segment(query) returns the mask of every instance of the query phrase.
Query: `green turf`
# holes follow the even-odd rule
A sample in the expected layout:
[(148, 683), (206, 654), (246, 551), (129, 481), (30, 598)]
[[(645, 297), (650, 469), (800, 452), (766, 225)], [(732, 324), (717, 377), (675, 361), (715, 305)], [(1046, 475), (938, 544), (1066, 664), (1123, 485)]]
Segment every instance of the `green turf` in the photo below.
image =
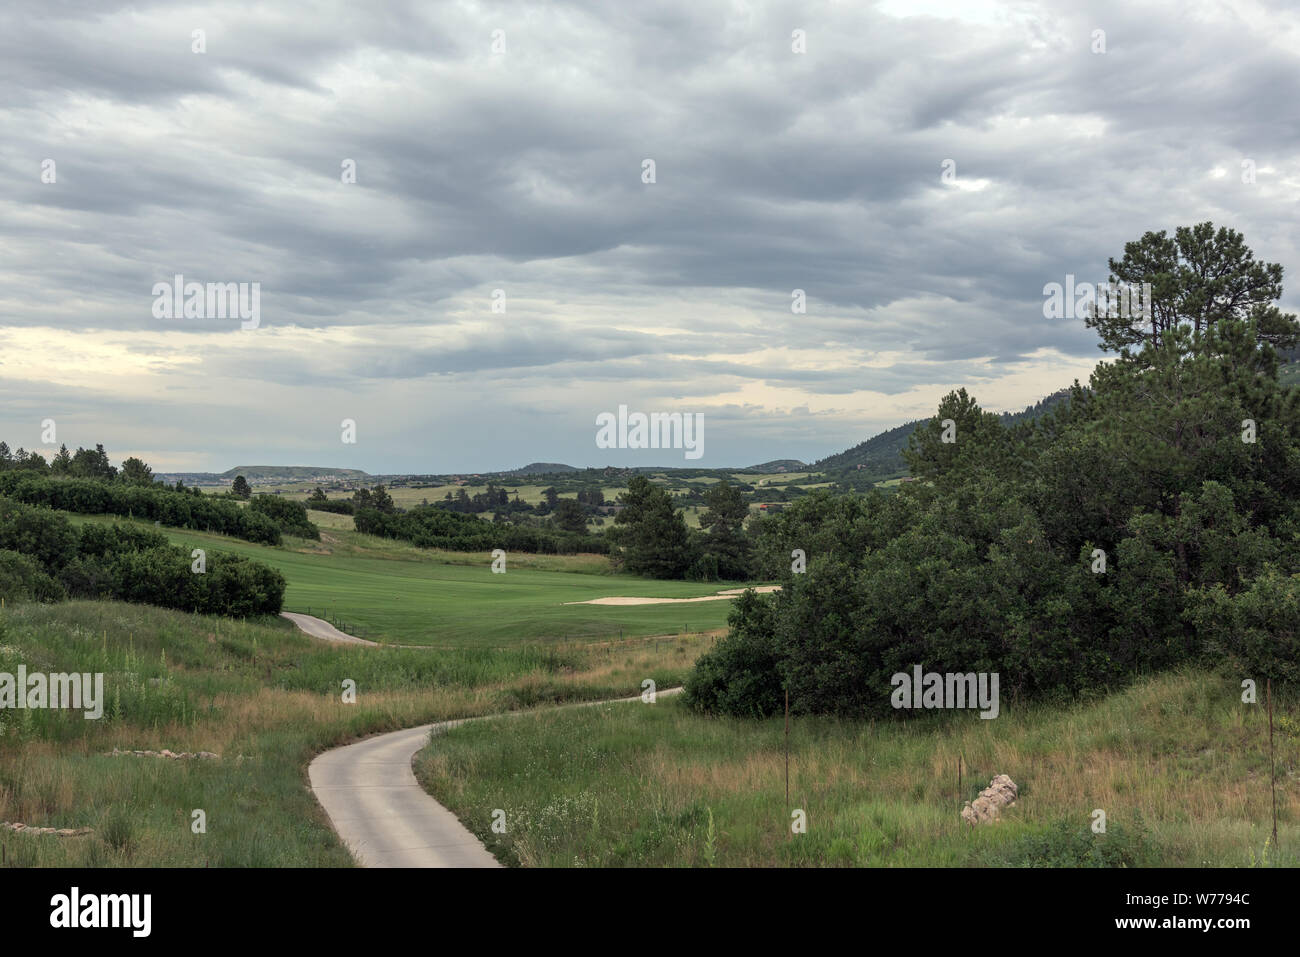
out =
[[(242, 554), (280, 569), (287, 581), (284, 610), (308, 613), (338, 621), (351, 633), (386, 643), (468, 647), (503, 646), (524, 643), (694, 632), (725, 627), (732, 601), (634, 606), (565, 605), (608, 596), (681, 598), (711, 595), (727, 585), (654, 581), (630, 576), (600, 575), (512, 567), (509, 554), (505, 574), (493, 574), (487, 552), (478, 564), (447, 564), (437, 560), (437, 553), (416, 550), (397, 543), (377, 543), (374, 554), (335, 554), (327, 544), (288, 539), (283, 547), (267, 547), (213, 534), (162, 528), (172, 541), (189, 549), (198, 547)], [(69, 516), (74, 522), (118, 520), (110, 517)]]

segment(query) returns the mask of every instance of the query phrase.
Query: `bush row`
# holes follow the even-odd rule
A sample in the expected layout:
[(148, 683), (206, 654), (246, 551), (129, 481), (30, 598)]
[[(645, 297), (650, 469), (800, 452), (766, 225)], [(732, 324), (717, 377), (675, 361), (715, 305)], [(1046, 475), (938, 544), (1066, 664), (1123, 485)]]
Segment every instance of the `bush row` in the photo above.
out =
[(88, 479), (49, 478), (22, 471), (0, 472), (0, 494), (18, 502), (82, 514), (109, 514), (156, 521), (163, 525), (224, 534), (257, 543), (280, 544), (281, 528), (275, 519), (264, 510), (242, 507), (229, 499), (214, 499), (197, 491), (173, 488), (162, 485), (128, 485)]
[(418, 506), (402, 513), (391, 513), (369, 508), (357, 509), (354, 520), (358, 532), (407, 541), (419, 547), (466, 551), (490, 551), (496, 548), (520, 552), (545, 554), (608, 553), (608, 544), (602, 537), (547, 528), (533, 528), (487, 522), (474, 516), (455, 513), (432, 506)]
[(219, 552), (207, 553), (202, 572), (195, 570), (196, 561), (182, 547), (171, 545), (163, 533), (131, 526), (89, 524), (78, 530), (62, 515), (48, 508), (30, 506), (0, 497), (0, 595), (8, 600), (58, 601), (67, 597), (109, 598), (195, 612), (242, 617), (279, 614), (286, 584), (281, 572), (248, 558)]

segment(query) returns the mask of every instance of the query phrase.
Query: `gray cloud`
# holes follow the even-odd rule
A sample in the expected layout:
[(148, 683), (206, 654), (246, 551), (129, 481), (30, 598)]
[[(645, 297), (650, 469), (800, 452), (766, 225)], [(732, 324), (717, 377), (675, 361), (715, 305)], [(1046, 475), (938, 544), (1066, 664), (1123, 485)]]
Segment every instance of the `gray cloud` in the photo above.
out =
[[(653, 5), (404, 3), (359, 7), (339, 1), (302, 11), (289, 5), (10, 2), (0, 16), (0, 332), (45, 329), (68, 374), (52, 384), (38, 340), (14, 335), (0, 364), (1, 428), (17, 436), (45, 403), (77, 421), (78, 440), (186, 459), (195, 468), (309, 455), (337, 462), (337, 418), (348, 414), (374, 422), (353, 454), (371, 471), (502, 467), (535, 459), (603, 462), (591, 441), (593, 408), (691, 402), (714, 418), (706, 465), (827, 454), (931, 409), (944, 390), (964, 384), (993, 408), (1022, 407), (1087, 370), (1101, 355), (1083, 324), (1043, 319), (1041, 286), (1065, 277), (1104, 280), (1107, 258), (1144, 232), (1209, 219), (1241, 229), (1260, 258), (1297, 266), (1294, 210), (1300, 197), (1300, 16), (1285, 4), (1008, 3), (991, 14), (961, 1), (901, 19), (886, 5), (670, 3)], [(194, 281), (260, 281), (264, 329), (242, 334), (232, 322), (153, 319), (150, 288), (179, 272)], [(140, 360), (116, 384), (103, 350)], [(1240, 183), (1243, 158), (1259, 165), (1258, 184)], [(791, 53), (791, 30), (807, 31), (808, 53)], [(790, 313), (794, 288), (807, 291), (807, 314)], [(357, 161), (358, 183), (339, 182), (344, 159)], [(207, 53), (190, 52), (192, 29), (207, 31)], [(58, 183), (40, 182), (43, 159), (57, 161)], [(506, 290), (507, 313), (490, 312), (493, 288)], [(1106, 54), (1090, 53), (1092, 30), (1106, 30)], [(657, 183), (641, 183), (644, 158), (656, 160)], [(956, 161), (957, 185), (940, 182), (944, 160)], [(492, 30), (505, 31), (506, 53), (492, 54)]]

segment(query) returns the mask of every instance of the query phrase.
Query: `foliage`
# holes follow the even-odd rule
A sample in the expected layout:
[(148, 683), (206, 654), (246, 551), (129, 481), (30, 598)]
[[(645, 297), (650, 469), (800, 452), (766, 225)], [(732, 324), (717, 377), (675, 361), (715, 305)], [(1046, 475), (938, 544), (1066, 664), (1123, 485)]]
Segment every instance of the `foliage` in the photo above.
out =
[[(793, 712), (894, 717), (890, 678), (897, 672), (998, 673), (1001, 693), (1027, 697), (1109, 688), (1141, 674), (1196, 662), (1225, 663), (1248, 677), (1300, 679), (1300, 395), (1279, 385), (1274, 325), (1261, 318), (1265, 301), (1280, 295), (1280, 267), (1255, 265), (1232, 234), (1196, 228), (1178, 233), (1170, 277), (1155, 293), (1171, 312), (1157, 323), (1157, 335), (1121, 342), (1103, 328), (1103, 344), (1123, 351), (1044, 414), (1011, 423), (981, 409), (963, 389), (944, 397), (933, 419), (915, 428), (905, 455), (916, 480), (892, 494), (836, 496), (816, 491), (753, 526), (757, 574), (781, 578), (781, 592), (738, 602), (729, 635), (702, 659), (688, 686), (687, 700), (699, 710), (740, 715), (772, 713), (779, 691), (789, 690)], [(1227, 263), (1229, 273), (1206, 285), (1185, 262)], [(1138, 276), (1144, 260), (1132, 243), (1124, 276)], [(801, 573), (790, 558), (796, 548), (807, 556)]]
[(693, 562), (689, 533), (680, 512), (675, 510), (672, 497), (666, 490), (656, 486), (644, 476), (635, 476), (628, 482), (628, 491), (619, 495), (619, 501), (626, 507), (615, 516), (615, 528), (611, 534), (611, 542), (621, 549), (623, 563), (628, 571), (654, 578), (670, 579), (682, 577)]
[(252, 497), (249, 506), (249, 511), (266, 516), (284, 533), (319, 541), (319, 529), (308, 519), (306, 506), (302, 503), (294, 501), (276, 495), (262, 494)]
[(11, 600), (61, 601), (64, 597), (111, 598), (191, 611), (238, 616), (278, 614), (282, 606), (286, 580), (280, 572), (243, 556), (211, 552), (200, 572), (196, 570), (189, 551), (170, 544), (162, 533), (136, 527), (89, 524), (78, 531), (65, 516), (48, 508), (27, 506), (0, 497), (0, 594)]
[(0, 471), (0, 494), (18, 502), (82, 514), (108, 514), (152, 520), (167, 526), (222, 533), (257, 543), (280, 544), (281, 532), (276, 522), (258, 510), (242, 508), (234, 501), (204, 495), (197, 490), (170, 487), (157, 483), (148, 486), (90, 479), (44, 477), (21, 470)]

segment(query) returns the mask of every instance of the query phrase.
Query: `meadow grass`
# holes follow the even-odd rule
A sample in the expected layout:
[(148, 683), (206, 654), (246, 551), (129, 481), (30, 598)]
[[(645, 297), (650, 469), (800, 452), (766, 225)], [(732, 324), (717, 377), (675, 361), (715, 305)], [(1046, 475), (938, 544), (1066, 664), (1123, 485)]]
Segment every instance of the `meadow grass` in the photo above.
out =
[[(364, 735), (448, 719), (565, 702), (635, 695), (647, 677), (664, 686), (679, 683), (707, 639), (641, 640), (609, 645), (440, 651), (338, 647), (310, 639), (282, 620), (243, 622), (110, 601), (11, 606), (0, 615), (0, 671), (13, 673), (21, 662), (31, 672), (103, 672), (106, 704), (101, 720), (86, 720), (79, 710), (0, 710), (0, 820), (47, 827), (93, 827), (94, 835), (71, 838), (0, 831), (0, 862), (12, 866), (347, 866), (352, 863), (307, 786), (306, 767), (314, 754)], [(174, 760), (141, 756), (110, 756), (113, 750), (212, 751), (220, 760)], [(343, 679), (356, 681), (357, 704), (342, 703)], [(206, 834), (191, 833), (193, 810), (206, 812)]]
[[(541, 866), (1241, 866), (1300, 863), (1300, 700), (1274, 692), (1280, 847), (1272, 847), (1267, 717), (1263, 705), (1242, 705), (1237, 681), (1205, 673), (1185, 672), (1152, 678), (1098, 701), (1007, 707), (995, 721), (963, 713), (876, 722), (801, 717), (792, 721), (790, 737), (790, 801), (785, 802), (783, 722), (710, 718), (693, 714), (678, 699), (585, 708), (461, 726), (435, 738), (416, 760), (417, 775), (435, 797), (455, 812), (505, 863)], [(998, 823), (971, 828), (959, 819), (960, 808), (1001, 772), (1019, 784), (1021, 798)], [(507, 833), (495, 835), (486, 824), (494, 808), (506, 811)], [(792, 810), (806, 811), (807, 833), (791, 833)], [(1106, 834), (1091, 830), (1097, 808), (1107, 812)], [(964, 775), (958, 790), (958, 755)]]

